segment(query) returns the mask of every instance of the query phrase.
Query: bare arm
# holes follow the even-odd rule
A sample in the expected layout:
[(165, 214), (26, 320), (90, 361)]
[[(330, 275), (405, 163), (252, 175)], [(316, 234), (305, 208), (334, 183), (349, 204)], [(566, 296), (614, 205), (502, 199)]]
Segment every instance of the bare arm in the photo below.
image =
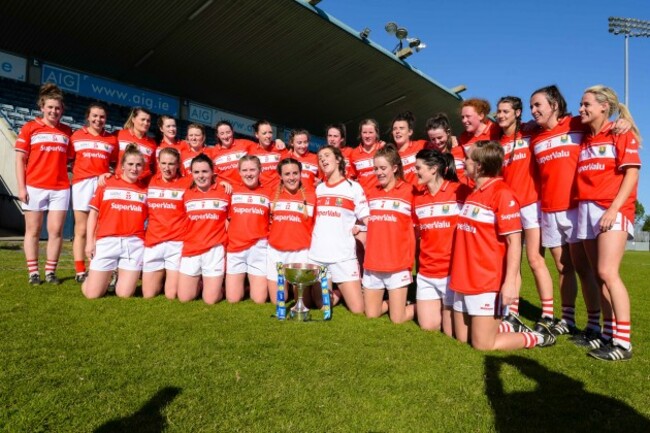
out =
[(26, 188), (26, 163), (27, 157), (25, 153), (21, 151), (16, 151), (16, 168), (15, 166), (18, 189), (18, 197), (22, 203), (27, 204), (29, 200), (28, 194)]
[(613, 224), (615, 223), (617, 214), (626, 201), (638, 182), (639, 176), (639, 168), (635, 166), (630, 166), (625, 169), (624, 177), (618, 192), (611, 205), (605, 212), (601, 218), (599, 224), (601, 232), (605, 232), (612, 228)]
[(98, 217), (98, 211), (92, 208), (91, 207), (89, 214), (87, 222), (87, 237), (85, 251), (86, 255), (89, 259), (93, 258), (95, 254), (96, 240), (96, 229)]
[(507, 252), (506, 253), (506, 274), (501, 289), (501, 300), (504, 305), (509, 305), (516, 301), (519, 296), (519, 291), (516, 284), (517, 277), (520, 269), (521, 255), (521, 232), (515, 232), (505, 236)]

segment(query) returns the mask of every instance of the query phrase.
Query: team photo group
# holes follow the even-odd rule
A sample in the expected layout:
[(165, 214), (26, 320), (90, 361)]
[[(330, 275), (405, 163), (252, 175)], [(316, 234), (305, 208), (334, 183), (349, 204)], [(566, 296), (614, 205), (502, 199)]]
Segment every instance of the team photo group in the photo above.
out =
[[(327, 144), (311, 154), (309, 131), (293, 129), (286, 143), (276, 138), (271, 123), (261, 119), (254, 124), (255, 140), (236, 137), (232, 125), (224, 120), (215, 125), (217, 146), (206, 146), (206, 130), (201, 124), (189, 124), (186, 137), (179, 137), (175, 118), (161, 115), (154, 126), (151, 112), (134, 107), (121, 130), (113, 134), (104, 130), (110, 112), (101, 102), (88, 105), (84, 127), (75, 131), (61, 121), (65, 109), (63, 92), (50, 82), (40, 88), (38, 103), (42, 116), (23, 125), (15, 144), (18, 191), (25, 217), (24, 252), (31, 285), (43, 284), (39, 270), (39, 240), (46, 212), (47, 239), (44, 283), (60, 284), (56, 271), (63, 243), (63, 225), (70, 205), (74, 213), (73, 255), (77, 281), (85, 298), (102, 298), (112, 289), (118, 297), (132, 297), (139, 286), (144, 299), (164, 294), (169, 300), (235, 303), (249, 298), (256, 303), (278, 302), (278, 263), (307, 263), (325, 267), (331, 305), (343, 304), (350, 312), (376, 318), (386, 314), (394, 324), (415, 320), (423, 330), (442, 332), (479, 350), (506, 350), (552, 346), (561, 335), (596, 358), (613, 362), (632, 358), (630, 300), (619, 272), (627, 241), (633, 238), (641, 137), (631, 115), (612, 89), (599, 84), (585, 89), (578, 107), (569, 107), (555, 84), (534, 91), (528, 100), (506, 95), (497, 101), (493, 114), (490, 102), (476, 98), (461, 101), (458, 109), (464, 130), (453, 133), (446, 113), (434, 114), (419, 131), (410, 112), (397, 113), (390, 125), (380, 125), (369, 117), (352, 132), (339, 123), (324, 128)], [(522, 256), (532, 272), (539, 297), (528, 301), (540, 307), (542, 313), (532, 328), (519, 319)], [(323, 308), (320, 283), (303, 293), (308, 308)], [(586, 311), (587, 325), (578, 328), (575, 318), (579, 287)], [(559, 297), (555, 296), (552, 271), (558, 273)], [(544, 251), (549, 250), (555, 269), (548, 269)], [(525, 103), (533, 121), (521, 122)], [(415, 303), (407, 295), (415, 285)], [(412, 138), (423, 131), (426, 140)]]

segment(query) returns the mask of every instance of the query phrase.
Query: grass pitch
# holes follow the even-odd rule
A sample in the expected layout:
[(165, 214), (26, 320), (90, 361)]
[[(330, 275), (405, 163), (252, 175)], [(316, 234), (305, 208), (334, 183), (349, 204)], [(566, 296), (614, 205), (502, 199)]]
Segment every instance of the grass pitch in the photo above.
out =
[[(69, 244), (65, 249), (59, 273), (65, 280), (61, 286), (28, 286), (22, 250), (15, 244), (0, 245), (0, 432), (225, 432), (230, 431), (279, 432), (421, 432), (450, 431), (467, 432), (603, 431), (650, 432), (650, 346), (648, 334), (650, 327), (650, 252), (627, 252), (621, 271), (632, 298), (632, 336), (635, 354), (631, 362), (608, 363), (587, 357), (586, 352), (562, 338), (555, 347), (504, 353), (480, 353), (439, 333), (422, 332), (415, 323), (394, 326), (386, 317), (371, 321), (336, 306), (331, 322), (314, 321), (309, 323), (277, 322), (272, 305), (259, 306), (247, 301), (236, 305), (171, 302), (162, 297), (151, 300), (109, 297), (94, 301), (84, 300), (74, 279)], [(524, 265), (521, 316), (531, 325), (540, 312), (531, 274)], [(578, 301), (578, 325), (587, 322), (583, 303)]]

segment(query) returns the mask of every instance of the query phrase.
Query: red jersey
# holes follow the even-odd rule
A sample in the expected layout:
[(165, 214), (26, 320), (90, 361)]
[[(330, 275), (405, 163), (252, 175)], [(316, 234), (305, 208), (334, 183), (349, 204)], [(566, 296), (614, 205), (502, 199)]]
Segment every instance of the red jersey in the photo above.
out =
[(226, 222), (230, 205), (230, 196), (224, 192), (224, 188), (215, 183), (208, 191), (204, 192), (195, 187), (187, 190), (184, 195), (183, 201), (187, 218), (187, 229), (183, 238), (183, 245), (182, 256), (187, 257), (199, 255), (218, 245), (223, 245), (227, 244)]
[(321, 179), (322, 177), (318, 164), (318, 159), (316, 154), (308, 152), (301, 156), (300, 156), (294, 152), (290, 152), (285, 156), (295, 159), (300, 162), (302, 166), (301, 175), (301, 181), (306, 188), (314, 190), (315, 186), (315, 179)]
[(197, 151), (194, 150), (188, 146), (188, 147), (182, 150), (180, 154), (180, 165), (179, 170), (183, 176), (191, 176), (191, 163), (193, 159), (197, 156), (201, 154), (205, 154), (212, 159), (211, 149), (204, 147)]
[(184, 140), (177, 140), (173, 143), (170, 143), (163, 139), (161, 141), (156, 149), (156, 159), (158, 159), (161, 150), (165, 148), (170, 147), (177, 149), (181, 153), (185, 150), (190, 148), (189, 144)]
[(450, 287), (457, 292), (470, 295), (492, 292), (499, 292), (505, 278), (506, 262), (506, 235), (521, 231), (520, 208), (514, 194), (501, 178), (491, 178), (468, 196), (462, 209), (458, 221), (452, 255)]
[(466, 175), (465, 163), (466, 155), (464, 150), (462, 146), (459, 145), (451, 148), (450, 153), (453, 156), (457, 175), (458, 179), (462, 182), (468, 184), (468, 179)]
[(145, 246), (150, 247), (166, 241), (182, 241), (186, 230), (186, 220), (185, 209), (183, 203), (184, 194), (191, 183), (191, 178), (187, 177), (180, 177), (171, 181), (165, 181), (160, 173), (153, 176), (149, 184), (147, 194), (147, 201), (149, 213), (149, 217), (145, 240)]
[(145, 236), (145, 222), (148, 216), (146, 187), (140, 183), (129, 183), (116, 175), (106, 179), (105, 185), (98, 187), (88, 206), (98, 212), (98, 217), (96, 229), (96, 239), (107, 237), (123, 237), (136, 236), (144, 240)]
[(374, 156), (377, 150), (384, 146), (378, 143), (369, 151), (366, 151), (361, 144), (350, 151), (350, 160), (354, 178), (356, 179), (366, 193), (378, 184), (376, 176), (374, 172)]
[(530, 144), (530, 136), (524, 135), (518, 132), (516, 141), (513, 136), (502, 136), (500, 142), (504, 151), (504, 157), (502, 173), (503, 179), (513, 191), (521, 207), (524, 207), (537, 202), (539, 199), (539, 175)]
[(146, 183), (148, 183), (152, 175), (156, 170), (155, 166), (156, 162), (157, 146), (154, 140), (146, 135), (142, 138), (138, 138), (127, 129), (123, 129), (118, 132), (117, 136), (119, 145), (118, 166), (116, 173), (121, 173), (121, 162), (125, 149), (129, 143), (134, 143), (138, 145), (138, 147), (144, 158), (144, 168), (142, 173), (139, 178)]
[(558, 124), (550, 130), (538, 130), (532, 135), (530, 144), (533, 148), (540, 175), (541, 210), (545, 212), (556, 212), (574, 208), (578, 205), (575, 200), (575, 176), (580, 147), (584, 134), (584, 128), (579, 117), (567, 117), (559, 120)]
[(293, 194), (283, 188), (280, 194), (272, 199), (271, 210), (271, 223), (268, 241), (270, 246), (280, 251), (296, 251), (306, 249), (310, 247), (312, 232), (314, 221), (314, 213), (316, 201), (315, 191), (306, 189), (300, 190)]
[[(349, 147), (344, 147), (340, 148), (342, 154), (345, 162), (345, 176), (348, 178), (354, 178), (354, 169), (351, 162), (351, 156), (353, 149)], [(325, 180), (322, 178), (321, 176), (321, 180)]]
[(63, 190), (69, 188), (70, 184), (67, 173), (67, 163), (70, 150), (69, 143), (72, 131), (67, 125), (60, 123), (54, 127), (47, 126), (41, 118), (28, 122), (22, 127), (15, 144), (15, 151), (26, 154), (26, 185), (33, 187), (50, 190)]
[(417, 187), (418, 181), (415, 169), (416, 155), (419, 151), (423, 149), (426, 144), (426, 140), (417, 140), (413, 141), (409, 141), (408, 145), (399, 149), (399, 153), (402, 162), (405, 181)]
[(278, 186), (280, 179), (277, 170), (278, 163), (283, 159), (289, 156), (288, 150), (278, 150), (274, 143), (269, 150), (264, 149), (261, 145), (256, 144), (249, 149), (249, 154), (257, 156), (261, 162), (262, 169), (260, 177), (260, 183), (268, 187), (273, 188)]
[(267, 238), (269, 232), (270, 192), (266, 187), (259, 186), (253, 190), (242, 184), (233, 184), (233, 192), (231, 197), (230, 216), (230, 223), (228, 229), (228, 241), (227, 252), (238, 252), (246, 250), (251, 247), (261, 239)]
[(414, 200), (414, 220), (419, 230), (420, 242), (419, 264), (418, 273), (430, 278), (444, 278), (450, 274), (450, 265), (453, 245), (458, 217), (465, 201), (471, 190), (466, 184), (448, 181), (444, 181), (439, 190), (433, 196), (426, 187), (416, 194)]
[(413, 200), (415, 191), (412, 184), (398, 180), (396, 184), (390, 191), (385, 191), (382, 187), (377, 186), (368, 191), (368, 204), (370, 212), (364, 262), (364, 269), (379, 272), (397, 272), (412, 268), (414, 262), (415, 248), (415, 238), (412, 215)]
[[(618, 193), (625, 174), (625, 167), (640, 167), (641, 163), (639, 155), (639, 143), (637, 138), (631, 130), (624, 134), (616, 134), (612, 132), (613, 123), (609, 123), (596, 135), (586, 134), (581, 145), (577, 169), (577, 199), (593, 201), (605, 208), (609, 208)], [(637, 184), (619, 211), (630, 221), (634, 221), (635, 213), (635, 202), (637, 195)]]
[(70, 159), (74, 159), (72, 184), (76, 183), (82, 180), (98, 176), (102, 174), (109, 173), (110, 164), (117, 162), (119, 150), (116, 136), (103, 130), (100, 135), (94, 135), (85, 127), (75, 131), (71, 138)]
[(250, 149), (255, 147), (257, 143), (244, 139), (234, 139), (232, 145), (228, 148), (218, 145), (211, 149), (211, 157), (214, 163), (215, 174), (232, 184), (241, 183), (241, 179), (238, 165), (240, 158), (250, 153)]

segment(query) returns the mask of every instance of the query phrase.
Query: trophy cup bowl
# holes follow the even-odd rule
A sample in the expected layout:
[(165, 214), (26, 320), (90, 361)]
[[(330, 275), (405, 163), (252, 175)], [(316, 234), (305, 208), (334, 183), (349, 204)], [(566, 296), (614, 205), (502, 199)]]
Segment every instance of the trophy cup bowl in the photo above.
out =
[(295, 305), (291, 308), (290, 315), (291, 319), (299, 321), (308, 321), (310, 317), (309, 309), (304, 305), (303, 298), (304, 289), (309, 287), (319, 281), (319, 266), (305, 263), (293, 263), (284, 265), (285, 280), (294, 285), (297, 289), (297, 300)]

